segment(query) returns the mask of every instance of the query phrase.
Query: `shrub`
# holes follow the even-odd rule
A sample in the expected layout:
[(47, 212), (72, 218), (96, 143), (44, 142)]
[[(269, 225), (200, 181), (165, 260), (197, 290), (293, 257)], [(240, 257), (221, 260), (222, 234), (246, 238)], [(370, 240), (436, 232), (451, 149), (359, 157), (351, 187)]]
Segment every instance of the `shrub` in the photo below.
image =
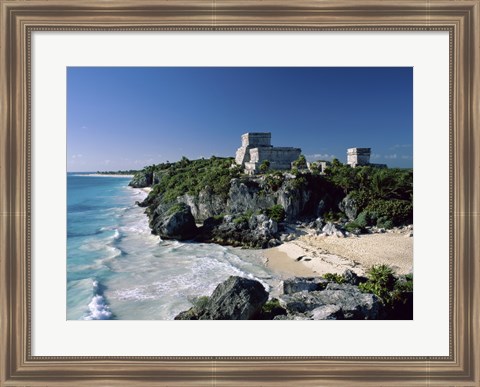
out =
[(285, 218), (285, 212), (284, 208), (280, 205), (279, 206), (278, 204), (273, 206), (266, 210), (266, 215), (273, 220), (279, 223), (282, 222)]
[(310, 164), (310, 170), (312, 174), (317, 175), (320, 173), (320, 167), (318, 163), (317, 162), (313, 162), (311, 163)]
[(330, 210), (323, 215), (325, 221), (328, 222), (335, 222), (339, 220), (339, 219), (343, 217), (343, 214), (340, 212), (334, 212), (331, 210)]
[(262, 312), (267, 313), (271, 313), (274, 309), (278, 308), (282, 308), (281, 307), (279, 300), (275, 298), (273, 298), (265, 303), (262, 308)]
[(362, 227), (355, 221), (351, 221), (345, 225), (345, 229), (350, 232), (354, 232), (358, 230), (362, 231), (363, 227)]
[(246, 211), (246, 212), (234, 218), (233, 223), (235, 224), (248, 223), (250, 219), (253, 214), (253, 211), (249, 210)]
[(389, 219), (393, 225), (401, 225), (408, 224), (412, 223), (413, 219), (413, 205), (411, 201), (403, 200), (374, 200), (370, 202), (365, 211), (372, 213), (376, 213), (378, 216), (377, 222), (384, 223)]
[(284, 177), (283, 173), (279, 171), (276, 171), (265, 176), (265, 184), (266, 188), (271, 190), (275, 192), (281, 187), (284, 181)]
[(379, 228), (390, 229), (394, 227), (393, 221), (389, 219), (386, 217), (381, 217), (379, 218), (378, 219), (376, 225)]
[(227, 198), (229, 192), (231, 179), (240, 177), (241, 170), (237, 167), (232, 168), (233, 158), (223, 158), (213, 157), (209, 159), (188, 160), (186, 157), (175, 163), (164, 163), (153, 166), (146, 167), (144, 171), (152, 171), (157, 174), (161, 173), (162, 177), (158, 183), (153, 188), (153, 195), (161, 197), (162, 202), (167, 203), (175, 202), (178, 197), (187, 193), (192, 195), (196, 195), (202, 190), (208, 187), (209, 193)]
[(335, 273), (327, 273), (321, 276), (328, 281), (334, 282), (340, 284), (344, 283), (345, 279), (343, 276)]
[(359, 284), (359, 289), (364, 292), (372, 293), (378, 296), (383, 301), (385, 315), (387, 319), (413, 319), (413, 299), (412, 295), (413, 289), (413, 277), (411, 274), (399, 277), (395, 277), (391, 268), (385, 265), (378, 265), (372, 267), (367, 273), (368, 278), (367, 282)]
[(290, 180), (290, 184), (293, 189), (302, 189), (306, 187), (307, 185), (307, 179), (303, 176), (297, 171), (296, 177), (295, 178)]
[(270, 164), (269, 160), (265, 160), (260, 164), (259, 169), (261, 173), (263, 173), (267, 172), (270, 166)]
[(358, 224), (359, 228), (363, 229), (368, 226), (370, 225), (371, 217), (369, 213), (365, 211), (364, 211), (360, 213), (355, 220), (355, 223)]
[(303, 169), (307, 167), (307, 164), (306, 159), (304, 155), (300, 155), (293, 163), (293, 167), (297, 168), (298, 169)]
[(392, 292), (393, 292), (396, 281), (393, 271), (389, 266), (385, 265), (373, 265), (367, 272), (367, 276), (368, 280), (366, 282), (359, 284), (359, 289), (364, 292), (372, 293), (376, 295), (381, 298), (384, 304), (388, 304), (392, 302), (393, 296)]

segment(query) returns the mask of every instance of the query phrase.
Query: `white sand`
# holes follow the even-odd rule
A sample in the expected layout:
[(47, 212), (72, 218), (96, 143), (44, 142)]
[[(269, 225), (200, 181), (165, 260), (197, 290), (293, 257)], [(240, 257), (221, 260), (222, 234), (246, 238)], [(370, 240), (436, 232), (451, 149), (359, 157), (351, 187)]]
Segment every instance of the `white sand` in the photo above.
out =
[(343, 238), (305, 235), (277, 247), (265, 250), (264, 254), (267, 260), (266, 265), (284, 278), (295, 276), (316, 276), (328, 273), (343, 273), (346, 269), (350, 269), (360, 275), (364, 274), (367, 269), (376, 264), (386, 264), (392, 267), (397, 274), (403, 274), (411, 272), (413, 267), (413, 237), (406, 237), (404, 233), (387, 233), (383, 234), (370, 234), (353, 237)]

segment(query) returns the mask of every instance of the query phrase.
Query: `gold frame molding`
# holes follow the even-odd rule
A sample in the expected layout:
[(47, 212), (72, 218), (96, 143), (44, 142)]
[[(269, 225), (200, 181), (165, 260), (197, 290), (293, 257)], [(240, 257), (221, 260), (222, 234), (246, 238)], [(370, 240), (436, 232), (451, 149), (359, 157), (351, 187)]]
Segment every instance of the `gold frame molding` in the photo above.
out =
[[(114, 386), (233, 385), (245, 384), (266, 386), (287, 385), (318, 386), (480, 386), (480, 247), (477, 239), (480, 235), (480, 126), (480, 56), (480, 0), (263, 0), (112, 0), (108, 1), (88, 0), (0, 0), (0, 386), (79, 386), (110, 385)], [(450, 40), (450, 355), (443, 357), (141, 357), (36, 357), (31, 355), (30, 301), (31, 179), (30, 63), (31, 33), (38, 30), (49, 31), (135, 30), (242, 31), (258, 30), (412, 31), (449, 31)]]

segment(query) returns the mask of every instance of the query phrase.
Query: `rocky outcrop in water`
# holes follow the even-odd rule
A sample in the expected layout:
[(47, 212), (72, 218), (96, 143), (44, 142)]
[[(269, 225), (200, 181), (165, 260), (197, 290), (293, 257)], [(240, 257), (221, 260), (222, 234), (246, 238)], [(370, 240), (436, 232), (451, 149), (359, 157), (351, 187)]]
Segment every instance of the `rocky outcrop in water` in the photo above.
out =
[(202, 299), (197, 305), (186, 311), (181, 313), (174, 318), (177, 320), (246, 320), (253, 319), (260, 316), (263, 306), (268, 298), (268, 294), (261, 283), (257, 281), (241, 277), (231, 276), (224, 282), (218, 285), (210, 297)]
[(193, 217), (189, 206), (183, 203), (179, 203), (169, 207), (159, 205), (152, 215), (150, 224), (153, 233), (158, 235), (164, 239), (171, 239), (184, 240), (193, 238), (197, 234), (198, 230)]
[(219, 219), (211, 218), (207, 219), (196, 238), (197, 241), (242, 247), (255, 248), (265, 248), (277, 246), (281, 243), (278, 232), (278, 223), (263, 214), (247, 216), (243, 215), (228, 215)]

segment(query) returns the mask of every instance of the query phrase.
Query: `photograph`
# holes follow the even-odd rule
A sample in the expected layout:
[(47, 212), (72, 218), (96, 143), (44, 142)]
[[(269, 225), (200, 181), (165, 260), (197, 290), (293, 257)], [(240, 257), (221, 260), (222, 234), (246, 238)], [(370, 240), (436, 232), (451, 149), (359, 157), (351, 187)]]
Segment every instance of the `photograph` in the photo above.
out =
[(170, 0), (48, 1), (0, 0), (0, 275), (0, 386), (8, 386), (307, 386), (480, 386), (480, 305), (479, 192), (480, 0), (310, 0), (174, 1)]
[(67, 106), (67, 181), (66, 320), (414, 320), (413, 249), (414, 216), (413, 199), (413, 67), (75, 67), (66, 68)]

